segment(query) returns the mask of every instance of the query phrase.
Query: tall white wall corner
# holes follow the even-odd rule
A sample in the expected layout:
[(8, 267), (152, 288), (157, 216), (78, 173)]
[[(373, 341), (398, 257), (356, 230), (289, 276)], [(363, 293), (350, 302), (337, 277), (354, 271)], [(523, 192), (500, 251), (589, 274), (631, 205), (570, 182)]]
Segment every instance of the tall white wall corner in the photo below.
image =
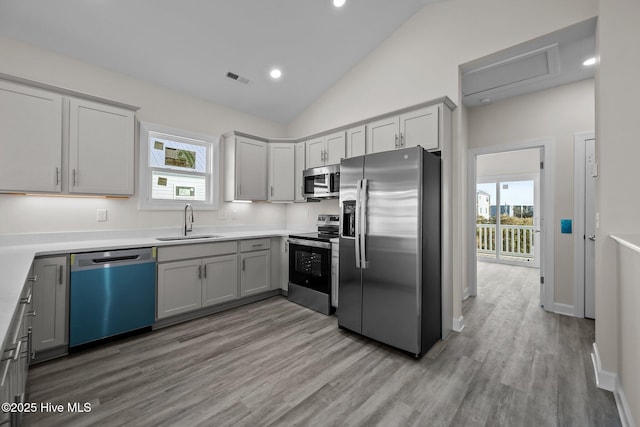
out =
[(464, 319), (462, 315), (458, 317), (453, 319), (453, 331), (458, 332), (462, 332), (464, 328)]
[(615, 373), (607, 371), (602, 369), (601, 362), (598, 350), (596, 343), (593, 343), (593, 353), (591, 353), (591, 356), (594, 367), (595, 376), (597, 387), (609, 391), (614, 392), (616, 389), (617, 376)]

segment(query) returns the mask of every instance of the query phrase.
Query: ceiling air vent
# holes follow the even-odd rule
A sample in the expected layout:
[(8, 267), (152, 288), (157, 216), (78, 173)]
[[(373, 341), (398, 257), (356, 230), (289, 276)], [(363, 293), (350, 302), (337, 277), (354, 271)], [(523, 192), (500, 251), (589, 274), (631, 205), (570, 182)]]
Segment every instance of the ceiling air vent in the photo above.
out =
[(558, 75), (559, 69), (559, 53), (558, 44), (553, 44), (548, 46), (504, 59), (472, 69), (463, 71), (462, 90), (464, 97), (473, 95), (485, 97), (499, 91), (528, 84)]
[(226, 75), (226, 77), (235, 81), (237, 81), (244, 84), (248, 84), (249, 83), (249, 79), (246, 78), (232, 72), (227, 72)]

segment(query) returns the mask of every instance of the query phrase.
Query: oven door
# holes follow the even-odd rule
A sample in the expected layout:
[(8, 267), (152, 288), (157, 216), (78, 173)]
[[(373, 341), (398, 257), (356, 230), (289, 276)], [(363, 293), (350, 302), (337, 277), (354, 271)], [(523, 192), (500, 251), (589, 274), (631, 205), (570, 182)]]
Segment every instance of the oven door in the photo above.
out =
[(289, 282), (304, 287), (329, 295), (331, 284), (331, 247), (330, 243), (309, 240), (297, 239), (289, 239)]

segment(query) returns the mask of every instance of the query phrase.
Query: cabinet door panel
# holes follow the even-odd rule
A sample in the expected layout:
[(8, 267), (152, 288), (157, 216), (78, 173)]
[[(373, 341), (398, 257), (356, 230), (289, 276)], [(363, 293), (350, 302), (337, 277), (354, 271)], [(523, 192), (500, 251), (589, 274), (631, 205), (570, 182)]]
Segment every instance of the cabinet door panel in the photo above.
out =
[(33, 319), (33, 342), (35, 352), (67, 344), (67, 326), (66, 322), (67, 304), (67, 266), (66, 257), (57, 257), (55, 258), (39, 258), (34, 261), (34, 272), (38, 279), (33, 284), (33, 307), (36, 315)]
[(236, 182), (237, 200), (267, 200), (267, 144), (264, 142), (242, 137), (237, 137), (236, 154)]
[(316, 139), (307, 141), (306, 144), (306, 168), (320, 167), (324, 165), (324, 153), (325, 147), (324, 138), (321, 137)]
[(194, 310), (200, 308), (202, 295), (201, 282), (199, 275), (200, 260), (190, 260), (186, 261), (158, 264), (157, 300), (157, 317), (162, 318)]
[(269, 189), (268, 200), (273, 201), (293, 201), (295, 187), (294, 183), (295, 169), (295, 145), (287, 143), (283, 144), (271, 143), (269, 146)]
[(303, 195), (303, 172), (306, 168), (305, 163), (306, 144), (303, 142), (296, 144), (295, 149), (295, 175), (294, 180), (295, 202), (302, 202), (306, 200)]
[(61, 188), (62, 122), (62, 97), (54, 93), (6, 82), (0, 82), (0, 146), (2, 150), (0, 157), (0, 190), (11, 191), (36, 191), (59, 192)]
[(367, 124), (367, 153), (374, 153), (392, 150), (398, 148), (397, 144), (399, 143), (399, 116), (395, 116)]
[(202, 305), (207, 306), (216, 304), (235, 299), (238, 297), (238, 273), (237, 262), (238, 258), (236, 254), (202, 259), (203, 271), (202, 296)]
[(366, 130), (365, 126), (361, 126), (347, 130), (347, 141), (346, 139), (347, 146), (346, 157), (349, 158), (366, 154)]
[(132, 111), (88, 101), (70, 98), (69, 135), (69, 191), (75, 193), (133, 195), (134, 171), (134, 115)]
[(341, 160), (346, 157), (345, 132), (339, 132), (329, 135), (325, 136), (325, 148), (326, 146), (325, 163), (326, 165), (330, 165), (339, 164)]
[(270, 251), (260, 251), (244, 253), (241, 254), (241, 296), (248, 295), (269, 290), (270, 288)]
[(402, 130), (402, 148), (413, 147), (419, 145), (426, 149), (435, 149), (439, 148), (438, 117), (439, 106), (435, 105), (401, 115), (400, 119)]

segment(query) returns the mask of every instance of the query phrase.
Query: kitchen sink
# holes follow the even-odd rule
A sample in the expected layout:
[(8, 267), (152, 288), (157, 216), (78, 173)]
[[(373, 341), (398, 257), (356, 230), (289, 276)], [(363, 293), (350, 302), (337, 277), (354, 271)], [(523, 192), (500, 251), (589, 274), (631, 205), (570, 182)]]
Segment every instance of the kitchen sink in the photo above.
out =
[(164, 237), (160, 237), (156, 238), (156, 240), (163, 241), (176, 241), (187, 240), (208, 239), (219, 238), (223, 236), (217, 235), (192, 235), (190, 236), (180, 236)]

